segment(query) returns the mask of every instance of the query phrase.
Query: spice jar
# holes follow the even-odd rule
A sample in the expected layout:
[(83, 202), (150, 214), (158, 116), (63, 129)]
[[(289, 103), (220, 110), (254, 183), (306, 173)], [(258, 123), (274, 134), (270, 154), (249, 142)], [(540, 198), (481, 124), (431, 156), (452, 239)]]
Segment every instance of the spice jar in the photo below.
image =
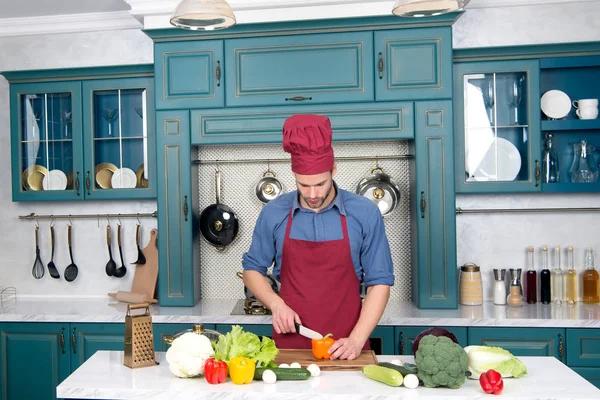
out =
[(480, 267), (472, 263), (468, 263), (462, 266), (461, 265), (460, 282), (460, 304), (465, 305), (481, 305), (483, 302), (483, 295), (482, 282), (480, 270)]
[(494, 304), (499, 305), (506, 305), (507, 296), (506, 292), (505, 279), (506, 269), (493, 269), (494, 279), (495, 280), (494, 285)]

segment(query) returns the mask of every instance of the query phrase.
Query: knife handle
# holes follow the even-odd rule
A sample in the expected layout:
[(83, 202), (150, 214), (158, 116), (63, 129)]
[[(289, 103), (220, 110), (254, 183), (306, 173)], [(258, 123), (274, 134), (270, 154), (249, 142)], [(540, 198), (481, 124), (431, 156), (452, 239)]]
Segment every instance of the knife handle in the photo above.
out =
[(294, 320), (294, 324), (296, 331), (296, 333), (299, 333), (300, 329), (300, 325), (295, 321)]

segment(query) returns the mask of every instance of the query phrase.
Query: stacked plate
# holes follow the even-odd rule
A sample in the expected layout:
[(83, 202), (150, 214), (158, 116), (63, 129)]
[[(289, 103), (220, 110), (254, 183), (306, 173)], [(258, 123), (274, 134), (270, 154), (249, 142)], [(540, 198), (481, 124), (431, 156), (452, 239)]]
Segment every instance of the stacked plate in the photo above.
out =
[(571, 109), (571, 100), (567, 94), (559, 90), (552, 90), (545, 92), (541, 99), (541, 104), (540, 104), (542, 112), (550, 119), (561, 119), (567, 116)]
[(42, 183), (43, 190), (65, 190), (67, 187), (67, 180), (68, 180), (66, 175), (63, 171), (55, 169), (56, 170), (50, 170), (46, 176), (44, 176)]
[(137, 184), (137, 178), (136, 173), (132, 170), (128, 168), (122, 168), (116, 170), (112, 176), (111, 180), (112, 188), (135, 188)]
[(48, 175), (48, 171), (45, 167), (36, 164), (29, 167), (24, 170), (22, 174), (22, 184), (24, 189), (27, 190), (36, 191), (43, 190), (43, 184), (44, 178)]

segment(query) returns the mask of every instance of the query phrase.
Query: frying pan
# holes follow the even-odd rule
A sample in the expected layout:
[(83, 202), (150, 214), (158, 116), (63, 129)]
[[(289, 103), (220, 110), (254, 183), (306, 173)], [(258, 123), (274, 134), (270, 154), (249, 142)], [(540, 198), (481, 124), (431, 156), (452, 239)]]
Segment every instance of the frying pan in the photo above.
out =
[(382, 168), (376, 167), (371, 170), (371, 175), (362, 179), (357, 186), (356, 193), (362, 196), (369, 198), (372, 202), (378, 206), (382, 215), (386, 216), (392, 213), (397, 207), (401, 197), (400, 189), (383, 170)]
[(206, 240), (217, 248), (217, 250), (222, 250), (234, 240), (238, 233), (239, 225), (237, 217), (234, 211), (229, 207), (220, 203), (221, 172), (217, 169), (215, 176), (216, 186), (216, 203), (209, 206), (203, 210), (200, 216), (200, 229), (203, 236)]

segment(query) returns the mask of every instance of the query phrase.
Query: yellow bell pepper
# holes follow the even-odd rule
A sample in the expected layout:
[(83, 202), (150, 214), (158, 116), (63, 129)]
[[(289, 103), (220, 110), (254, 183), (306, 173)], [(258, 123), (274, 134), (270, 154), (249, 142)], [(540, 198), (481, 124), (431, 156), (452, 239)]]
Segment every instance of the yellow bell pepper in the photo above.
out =
[(255, 362), (249, 358), (241, 357), (235, 357), (229, 361), (229, 374), (233, 383), (238, 385), (245, 384), (252, 382), (254, 377), (255, 367)]

